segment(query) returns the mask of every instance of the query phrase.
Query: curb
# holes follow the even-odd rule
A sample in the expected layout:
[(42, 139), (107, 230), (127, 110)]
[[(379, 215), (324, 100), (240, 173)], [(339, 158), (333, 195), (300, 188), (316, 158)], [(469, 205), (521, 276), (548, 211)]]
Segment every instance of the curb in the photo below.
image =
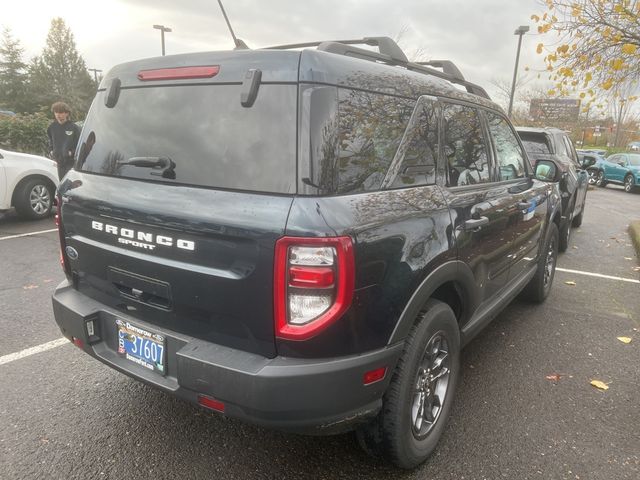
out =
[(628, 230), (630, 235), (636, 251), (636, 255), (640, 258), (640, 220), (636, 220), (631, 222)]

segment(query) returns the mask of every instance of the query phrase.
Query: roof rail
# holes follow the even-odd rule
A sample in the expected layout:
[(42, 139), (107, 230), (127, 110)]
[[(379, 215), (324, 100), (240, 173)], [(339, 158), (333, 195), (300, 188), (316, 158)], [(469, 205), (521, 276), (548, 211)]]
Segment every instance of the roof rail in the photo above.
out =
[[(388, 37), (365, 37), (361, 39), (307, 42), (266, 47), (268, 49), (291, 49), (318, 46), (318, 50), (378, 62), (401, 66), (409, 70), (437, 77), (465, 87), (468, 92), (485, 98), (491, 99), (482, 87), (467, 81), (454, 63), (448, 60), (434, 60), (427, 62), (410, 62), (402, 50), (394, 40)], [(351, 45), (362, 45), (377, 46), (379, 52), (354, 47)], [(442, 71), (434, 69), (441, 67)]]

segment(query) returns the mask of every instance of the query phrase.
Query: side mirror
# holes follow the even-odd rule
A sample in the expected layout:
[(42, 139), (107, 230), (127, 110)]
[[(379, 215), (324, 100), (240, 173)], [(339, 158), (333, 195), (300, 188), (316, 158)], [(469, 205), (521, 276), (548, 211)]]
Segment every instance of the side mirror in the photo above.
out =
[(597, 161), (595, 157), (591, 156), (586, 156), (586, 155), (583, 157), (582, 168), (585, 169), (591, 166), (595, 165), (596, 161)]
[(536, 179), (547, 182), (553, 182), (557, 181), (557, 177), (558, 171), (556, 166), (553, 162), (546, 160), (538, 160), (536, 164), (535, 173)]

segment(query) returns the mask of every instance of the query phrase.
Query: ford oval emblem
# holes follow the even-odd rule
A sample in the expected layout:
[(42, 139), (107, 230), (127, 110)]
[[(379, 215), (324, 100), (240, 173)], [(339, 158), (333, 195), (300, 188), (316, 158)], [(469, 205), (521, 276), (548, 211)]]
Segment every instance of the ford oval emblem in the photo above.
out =
[(77, 260), (78, 258), (78, 253), (76, 249), (70, 246), (65, 247), (65, 251), (68, 257), (72, 260)]

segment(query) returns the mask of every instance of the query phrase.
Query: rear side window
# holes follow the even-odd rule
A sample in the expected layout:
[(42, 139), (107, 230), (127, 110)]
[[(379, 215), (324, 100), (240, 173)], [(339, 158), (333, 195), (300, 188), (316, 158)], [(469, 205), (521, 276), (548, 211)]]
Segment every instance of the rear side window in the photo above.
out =
[(496, 153), (496, 161), (500, 180), (509, 180), (525, 177), (524, 155), (515, 134), (506, 120), (500, 116), (490, 112), (486, 112), (489, 130), (492, 137)]
[(478, 112), (475, 108), (462, 105), (444, 103), (443, 108), (444, 141), (443, 147), (447, 168), (448, 175), (447, 186), (462, 186), (489, 182), (491, 178), (488, 160), (487, 147)]
[(338, 155), (335, 175), (336, 183), (333, 189), (336, 193), (346, 193), (379, 190), (402, 139), (403, 135), (415, 106), (415, 101), (377, 93), (339, 88), (338, 97)]
[(438, 123), (439, 113), (437, 103), (423, 96), (419, 101), (414, 114), (404, 137), (404, 141), (397, 154), (398, 158), (394, 162), (399, 161), (397, 171), (391, 172), (393, 178), (388, 188), (397, 188), (430, 184), (435, 183), (436, 162), (438, 155)]
[(122, 89), (117, 104), (112, 108), (104, 107), (104, 92), (99, 93), (86, 120), (78, 150), (77, 169), (98, 174), (159, 182), (273, 193), (296, 193), (296, 104), (297, 87), (293, 85), (261, 85), (255, 104), (250, 108), (241, 107), (241, 85), (193, 85), (189, 86), (169, 86)]

